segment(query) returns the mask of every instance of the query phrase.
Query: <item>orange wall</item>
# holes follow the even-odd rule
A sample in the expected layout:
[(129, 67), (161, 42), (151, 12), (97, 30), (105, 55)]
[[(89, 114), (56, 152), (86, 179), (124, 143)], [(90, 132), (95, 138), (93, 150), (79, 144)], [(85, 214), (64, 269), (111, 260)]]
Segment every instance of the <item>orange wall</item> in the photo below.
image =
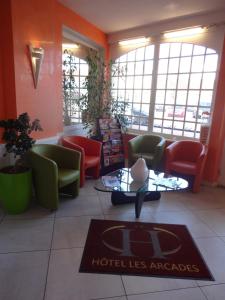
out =
[[(7, 1), (0, 1), (0, 37), (2, 41), (0, 56), (0, 118), (14, 117), (23, 112), (28, 112), (32, 118), (39, 118), (44, 131), (36, 134), (35, 138), (41, 138), (53, 136), (62, 131), (63, 127), (62, 116), (62, 100), (61, 77), (62, 76), (61, 63), (62, 26), (65, 25), (78, 32), (86, 36), (104, 48), (108, 49), (106, 39), (106, 35), (96, 27), (68, 9), (59, 4), (56, 0), (9, 0)], [(34, 87), (28, 49), (29, 42), (34, 46), (39, 46), (43, 47), (45, 51), (44, 58), (41, 68), (38, 85), (36, 89)]]
[(14, 69), (13, 46), (12, 34), (11, 11), (11, 1), (0, 1), (0, 38), (1, 42), (0, 53), (0, 119), (5, 118), (16, 117), (16, 109), (15, 88), (15, 74)]
[(222, 153), (223, 147), (225, 143), (225, 37), (224, 42), (219, 73), (216, 94), (214, 111), (212, 121), (210, 136), (209, 142), (209, 146), (207, 160), (205, 170), (204, 178), (208, 180), (213, 182), (217, 180), (219, 175), (219, 168), (221, 163)]
[[(55, 0), (44, 0), (12, 0), (12, 7), (13, 41), (14, 50), (15, 70), (16, 94), (16, 100), (17, 114), (28, 112), (32, 118), (39, 118), (43, 127), (44, 131), (38, 134), (39, 137), (46, 137), (55, 135), (62, 130), (62, 112), (61, 89), (61, 82), (56, 70), (55, 57), (58, 50), (55, 46), (54, 22), (55, 18)], [(35, 47), (40, 46), (44, 48), (44, 57), (39, 76), (39, 80), (36, 90), (34, 87), (28, 49), (29, 42)]]

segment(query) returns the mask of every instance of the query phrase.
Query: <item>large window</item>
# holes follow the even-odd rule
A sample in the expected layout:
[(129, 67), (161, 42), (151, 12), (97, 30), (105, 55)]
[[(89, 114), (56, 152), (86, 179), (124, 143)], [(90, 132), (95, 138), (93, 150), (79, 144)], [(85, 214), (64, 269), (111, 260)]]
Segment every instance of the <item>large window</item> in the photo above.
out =
[(63, 82), (64, 104), (64, 121), (65, 125), (68, 125), (76, 123), (81, 123), (81, 114), (79, 109), (75, 101), (80, 98), (82, 95), (86, 94), (86, 90), (84, 88), (84, 83), (85, 79), (88, 74), (88, 63), (84, 60), (77, 57), (71, 52), (66, 50), (63, 54), (62, 61), (63, 59)]
[(173, 136), (181, 136), (195, 138), (199, 138), (200, 129), (201, 123), (208, 123), (212, 112), (212, 103), (218, 56), (214, 50), (201, 46), (185, 43), (165, 43), (158, 45), (152, 45), (134, 50), (122, 56), (115, 61), (115, 65), (124, 68), (125, 72), (124, 76), (113, 76), (113, 96), (121, 101), (123, 100), (130, 103), (125, 115), (129, 118), (129, 129), (147, 131)]

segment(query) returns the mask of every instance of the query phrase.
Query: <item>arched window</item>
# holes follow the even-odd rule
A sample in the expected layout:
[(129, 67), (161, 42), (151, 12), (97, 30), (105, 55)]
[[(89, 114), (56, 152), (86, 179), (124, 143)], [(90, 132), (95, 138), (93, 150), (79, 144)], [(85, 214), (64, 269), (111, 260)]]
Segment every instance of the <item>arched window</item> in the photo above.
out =
[(200, 128), (201, 124), (209, 122), (212, 111), (212, 105), (214, 84), (217, 68), (218, 54), (212, 49), (188, 43), (163, 43), (159, 45), (151, 45), (131, 51), (115, 60), (115, 65), (124, 69), (126, 73), (122, 76), (114, 76), (112, 82), (112, 96), (120, 101), (128, 102), (129, 104), (126, 114), (129, 120), (129, 129), (157, 133), (172, 136), (179, 136), (195, 138), (199, 138)]

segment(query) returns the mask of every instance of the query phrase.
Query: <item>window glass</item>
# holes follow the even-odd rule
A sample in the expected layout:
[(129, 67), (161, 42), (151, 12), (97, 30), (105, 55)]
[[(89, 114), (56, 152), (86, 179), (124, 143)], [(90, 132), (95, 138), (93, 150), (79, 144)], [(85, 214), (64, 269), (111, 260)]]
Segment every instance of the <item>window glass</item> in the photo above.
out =
[[(209, 122), (212, 112), (214, 83), (217, 69), (218, 56), (215, 50), (202, 46), (189, 43), (163, 43), (156, 47), (151, 45), (133, 50), (129, 52), (121, 58), (118, 58), (115, 63), (126, 63), (127, 74), (124, 74), (126, 80), (120, 77), (116, 78), (112, 77), (113, 89), (113, 95), (117, 96), (115, 90), (123, 90), (125, 94), (124, 99), (130, 104), (130, 108), (126, 110), (126, 115), (130, 123), (129, 128), (133, 130), (159, 133), (164, 135), (195, 138), (199, 138), (201, 124)], [(154, 60), (154, 54), (158, 57), (158, 61)]]
[[(66, 115), (69, 119), (71, 124), (77, 123), (81, 123), (81, 114), (76, 102), (79, 98), (86, 94), (87, 90), (85, 88), (85, 80), (88, 73), (88, 65), (86, 61), (75, 56), (70, 51), (65, 49), (62, 56), (62, 62), (63, 84), (63, 110), (64, 124), (69, 126), (68, 121)], [(112, 78), (113, 85), (117, 87), (118, 82), (116, 78)]]

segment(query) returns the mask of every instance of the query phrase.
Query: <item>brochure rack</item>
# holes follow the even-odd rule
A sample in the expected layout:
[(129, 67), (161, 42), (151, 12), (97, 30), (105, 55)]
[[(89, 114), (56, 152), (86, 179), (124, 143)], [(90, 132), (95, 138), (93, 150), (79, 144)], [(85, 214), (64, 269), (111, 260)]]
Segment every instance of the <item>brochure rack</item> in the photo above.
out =
[(104, 118), (106, 119), (99, 119), (99, 135), (101, 140), (103, 144), (102, 151), (102, 163), (101, 174), (103, 175), (113, 171), (114, 170), (125, 167), (124, 166), (124, 154), (123, 150), (122, 137), (121, 128), (119, 122), (115, 119), (110, 119)]

